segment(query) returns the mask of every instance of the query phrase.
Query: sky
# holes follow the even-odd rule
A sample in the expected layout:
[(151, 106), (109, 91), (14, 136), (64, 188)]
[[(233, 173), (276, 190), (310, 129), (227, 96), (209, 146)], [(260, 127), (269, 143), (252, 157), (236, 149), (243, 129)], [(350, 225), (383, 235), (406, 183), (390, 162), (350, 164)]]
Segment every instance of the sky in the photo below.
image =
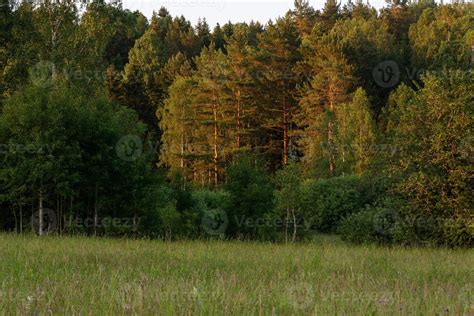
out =
[[(161, 6), (165, 6), (173, 17), (183, 15), (195, 25), (199, 18), (205, 17), (209, 25), (212, 27), (217, 23), (224, 24), (229, 21), (234, 22), (249, 22), (252, 20), (265, 23), (270, 19), (274, 19), (285, 14), (289, 10), (293, 8), (294, 0), (190, 0), (123, 0), (123, 6), (133, 11), (137, 10), (141, 11), (144, 15), (150, 18), (154, 10), (158, 11)], [(315, 9), (320, 9), (324, 6), (325, 0), (309, 0), (309, 2)], [(371, 0), (370, 3), (377, 8), (384, 6), (385, 0)]]

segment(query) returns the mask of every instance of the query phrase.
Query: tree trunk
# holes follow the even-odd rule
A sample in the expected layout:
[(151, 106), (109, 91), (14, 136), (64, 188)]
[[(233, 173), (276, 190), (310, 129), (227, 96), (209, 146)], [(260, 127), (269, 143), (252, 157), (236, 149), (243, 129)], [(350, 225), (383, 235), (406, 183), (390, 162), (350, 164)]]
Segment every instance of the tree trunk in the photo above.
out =
[(184, 145), (185, 147), (184, 140), (184, 129), (182, 130), (181, 145), (180, 166), (183, 171), (184, 171), (184, 149), (185, 151)]
[(295, 212), (294, 208), (292, 208), (293, 225), (293, 231), (292, 242), (294, 243), (296, 241), (297, 227), (297, 223), (296, 219)]
[(218, 165), (219, 161), (218, 150), (218, 135), (219, 129), (218, 131), (217, 114), (217, 106), (215, 98), (213, 101), (213, 106), (214, 126), (214, 142), (213, 146), (214, 150), (213, 154), (214, 174), (214, 185), (217, 189), (218, 184), (219, 172)]
[[(60, 213), (60, 205), (59, 198), (60, 200), (59, 194), (56, 194), (56, 209), (55, 207), (56, 213), (57, 211), (59, 215)], [(58, 225), (60, 225), (59, 222)], [(58, 226), (59, 228), (61, 227), (59, 226)]]
[(237, 148), (240, 149), (241, 145), (241, 91), (242, 90), (238, 89), (237, 94)]
[[(328, 145), (330, 149), (329, 152), (330, 157), (329, 158), (329, 168), (330, 176), (334, 176), (335, 166), (335, 160), (333, 147), (334, 145), (334, 140), (333, 129), (334, 123), (331, 118), (328, 123)], [(331, 86), (330, 84), (328, 93), (329, 107), (329, 111), (334, 112), (334, 106), (332, 96), (332, 84)]]
[(59, 215), (57, 216), (58, 222), (58, 232), (60, 236), (62, 232), (62, 227), (63, 209), (63, 197), (64, 196), (60, 195), (60, 200)]
[(133, 224), (133, 232), (135, 237), (136, 237), (138, 230), (138, 218), (136, 210), (134, 211)]
[(44, 214), (43, 203), (43, 193), (41, 189), (39, 192), (39, 212), (38, 216), (39, 216), (38, 222), (39, 226), (38, 232), (39, 236), (43, 236), (43, 218)]
[(97, 236), (98, 220), (98, 184), (96, 184), (95, 191), (95, 196), (94, 213), (94, 236)]
[[(181, 149), (180, 147), (181, 153), (180, 162), (180, 166), (184, 174), (184, 161), (185, 143), (185, 126), (184, 122), (182, 122), (181, 135)], [(184, 106), (181, 110), (181, 118), (184, 118), (185, 116)]]
[(70, 230), (72, 226), (73, 214), (73, 198), (71, 195), (70, 202), (70, 209), (69, 224), (69, 228)]
[(15, 226), (15, 233), (18, 233), (18, 221), (16, 211), (14, 206), (12, 206), (14, 218)]
[(19, 217), (20, 223), (20, 234), (24, 233), (23, 232), (23, 214), (22, 205), (20, 201), (20, 219)]
[(286, 104), (284, 104), (283, 113), (283, 163), (286, 165), (288, 162), (288, 130), (287, 121), (288, 121), (287, 114), (288, 116)]

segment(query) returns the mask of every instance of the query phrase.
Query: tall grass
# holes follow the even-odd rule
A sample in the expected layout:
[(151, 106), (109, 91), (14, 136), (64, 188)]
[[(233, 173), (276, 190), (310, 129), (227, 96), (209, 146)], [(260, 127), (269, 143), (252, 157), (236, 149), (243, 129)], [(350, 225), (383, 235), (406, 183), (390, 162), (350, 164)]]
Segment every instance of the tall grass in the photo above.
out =
[(78, 237), (67, 238), (0, 235), (0, 314), (24, 314), (35, 315), (64, 314), (96, 315), (115, 314), (212, 315), (216, 314), (259, 315), (273, 314), (278, 315), (433, 315), (437, 314), (468, 315), (474, 312), (472, 293), (474, 281), (473, 271), (474, 253), (469, 250), (384, 248), (368, 246), (349, 246), (330, 239), (317, 241), (310, 244), (282, 245), (259, 243), (214, 241), (210, 242), (179, 242), (171, 243), (152, 241), (97, 239)]

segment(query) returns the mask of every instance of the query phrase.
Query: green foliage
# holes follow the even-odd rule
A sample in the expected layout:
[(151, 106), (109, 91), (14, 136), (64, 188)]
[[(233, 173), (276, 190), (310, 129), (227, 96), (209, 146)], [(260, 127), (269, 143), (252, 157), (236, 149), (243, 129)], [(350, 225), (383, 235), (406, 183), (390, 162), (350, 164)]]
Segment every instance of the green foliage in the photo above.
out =
[[(64, 223), (71, 222), (76, 218), (105, 217), (113, 215), (122, 218), (135, 218), (153, 205), (147, 196), (150, 187), (160, 184), (160, 180), (150, 174), (150, 158), (145, 151), (137, 153), (133, 160), (124, 159), (117, 147), (123, 137), (132, 137), (140, 142), (144, 133), (144, 126), (138, 122), (134, 113), (124, 108), (112, 105), (102, 96), (85, 96), (76, 90), (54, 83), (52, 87), (28, 87), (8, 100), (0, 117), (0, 143), (4, 144), (1, 157), (2, 177), (5, 199), (11, 203), (29, 203), (36, 206), (35, 200), (44, 200), (44, 205), (68, 216), (67, 220), (60, 218)], [(70, 201), (71, 207), (63, 205), (57, 210), (59, 200)], [(91, 226), (86, 231), (91, 232)]]
[(213, 191), (206, 189), (201, 189), (193, 192), (192, 196), (194, 201), (193, 211), (198, 215), (197, 227), (199, 227), (199, 232), (202, 237), (211, 237), (219, 235), (225, 235), (227, 232), (229, 217), (226, 211), (229, 207), (231, 200), (229, 193), (221, 190), (217, 191)]
[(301, 202), (303, 198), (303, 172), (300, 165), (293, 162), (287, 165), (281, 170), (277, 171), (275, 178), (276, 187), (275, 196), (276, 211), (284, 221), (285, 236), (285, 240), (289, 241), (289, 231), (292, 231), (292, 241), (296, 241), (299, 225), (300, 227), (303, 219), (303, 208)]
[(335, 111), (343, 104), (350, 101), (355, 82), (354, 69), (343, 52), (341, 40), (335, 33), (324, 34), (321, 24), (316, 24), (311, 35), (302, 45), (305, 52), (303, 66), (310, 68), (310, 81), (300, 89), (299, 112), (296, 120), (302, 136), (299, 142), (306, 163), (313, 166), (317, 177), (329, 177), (341, 175), (336, 168), (336, 153), (331, 149), (336, 148)]
[(343, 240), (358, 244), (375, 242), (379, 242), (380, 236), (374, 228), (375, 217), (377, 216), (379, 210), (375, 208), (369, 208), (369, 209), (354, 213), (348, 216), (341, 221), (338, 228), (338, 232), (341, 236)]
[(176, 233), (179, 232), (181, 222), (181, 218), (180, 214), (177, 210), (175, 204), (170, 203), (158, 210), (158, 216), (160, 221), (161, 235), (167, 240), (171, 239), (177, 235)]
[(298, 35), (298, 30), (290, 15), (281, 18), (277, 19), (275, 23), (270, 22), (265, 31), (258, 36), (258, 47), (253, 58), (256, 74), (256, 85), (259, 91), (266, 91), (265, 95), (259, 94), (254, 95), (259, 101), (257, 109), (261, 114), (260, 123), (262, 130), (258, 140), (255, 140), (257, 146), (264, 149), (265, 156), (273, 170), (289, 162), (295, 154), (294, 142), (291, 131), (294, 126), (293, 114), (297, 109), (297, 101), (294, 92), (298, 83), (298, 76), (293, 69), (302, 57), (299, 49), (301, 41)]
[(163, 132), (162, 137), (162, 144), (160, 157), (161, 163), (165, 165), (173, 172), (180, 170), (187, 178), (191, 177), (188, 170), (192, 168), (190, 157), (193, 150), (193, 136), (194, 120), (192, 108), (192, 90), (195, 83), (189, 78), (182, 77), (176, 79), (169, 89), (169, 95), (164, 104), (163, 110), (161, 114), (161, 121), (160, 126)]
[(118, 70), (122, 70), (128, 61), (128, 55), (130, 50), (134, 45), (135, 40), (141, 37), (148, 26), (148, 22), (145, 16), (138, 12), (132, 12), (128, 10), (124, 10), (116, 3), (108, 3), (101, 1), (94, 1), (88, 5), (81, 19), (80, 30), (86, 34), (82, 38), (83, 42), (80, 44), (88, 50), (87, 55), (95, 57), (93, 61), (100, 67), (112, 65)]
[(369, 243), (373, 242), (383, 244), (390, 244), (396, 241), (397, 236), (400, 232), (400, 226), (402, 222), (400, 215), (400, 208), (402, 207), (403, 201), (391, 197), (387, 197), (371, 205), (368, 205), (363, 209), (358, 212), (349, 215), (341, 221), (337, 229), (338, 233), (341, 234), (342, 239), (354, 243)]
[[(195, 27), (184, 17), (174, 17), (163, 7), (148, 21), (143, 14), (124, 9), (121, 1), (106, 2), (98, 0), (83, 5), (71, 0), (35, 2), (1, 0), (0, 15), (0, 226), (22, 231), (26, 220), (41, 205), (58, 211), (60, 232), (140, 236), (173, 239), (215, 235), (230, 237), (279, 240), (300, 239), (313, 231), (340, 233), (350, 241), (459, 246), (472, 244), (472, 178), (473, 102), (472, 98), (473, 4), (437, 4), (431, 0), (416, 1), (392, 0), (380, 12), (358, 0), (343, 6), (335, 0), (327, 0), (322, 11), (317, 11), (305, 0), (295, 0), (295, 8), (274, 21), (217, 25), (212, 32), (204, 18)], [(97, 224), (101, 219), (132, 218), (128, 228)], [(388, 87), (381, 84), (379, 74), (395, 79)], [(93, 226), (76, 225), (74, 219), (92, 219)]]
[[(473, 113), (474, 104), (471, 97), (472, 81), (471, 76), (465, 77), (463, 72), (451, 71), (449, 77), (445, 78), (429, 76), (424, 79), (424, 87), (418, 93), (396, 99), (401, 100), (390, 114), (390, 132), (392, 143), (400, 147), (397, 155), (387, 167), (390, 172), (395, 175), (401, 175), (402, 179), (397, 185), (396, 190), (409, 201), (409, 206), (403, 210), (404, 214), (410, 218), (422, 217), (443, 223), (445, 219), (470, 221), (473, 206), (472, 193), (472, 177), (470, 172), (472, 168), (470, 140), (473, 134)], [(437, 240), (442, 239), (442, 234), (436, 229), (438, 233), (427, 234), (426, 238)], [(402, 92), (407, 89), (401, 87)]]
[(359, 178), (355, 176), (348, 176), (346, 177), (339, 177), (330, 179), (310, 180), (306, 181), (303, 186), (303, 193), (302, 206), (306, 221), (308, 221), (312, 229), (322, 232), (335, 232), (341, 220), (349, 214), (357, 212), (366, 206), (362, 204), (363, 199), (359, 190), (358, 191)]
[(474, 247), (474, 225), (473, 221), (469, 219), (458, 218), (456, 219), (445, 219), (442, 224), (442, 240), (447, 246), (454, 247)]
[(355, 93), (352, 102), (342, 105), (336, 111), (336, 139), (335, 143), (337, 150), (336, 167), (344, 173), (351, 174), (355, 173), (359, 175), (368, 170), (374, 153), (375, 137), (375, 126), (370, 109), (370, 103), (364, 89), (360, 88)]
[(473, 3), (462, 6), (442, 6), (438, 8), (428, 8), (424, 10), (417, 23), (410, 26), (409, 36), (412, 49), (412, 63), (419, 70), (425, 70), (442, 69), (443, 67), (456, 68), (460, 68), (468, 70), (472, 68), (472, 45), (474, 37), (474, 33), (472, 17)]
[[(229, 227), (228, 232), (230, 236), (241, 236), (258, 238), (261, 230), (269, 227), (248, 227), (241, 223), (252, 222), (256, 222), (265, 218), (273, 209), (273, 186), (269, 176), (261, 167), (255, 166), (255, 163), (248, 158), (240, 159), (229, 168), (227, 175), (227, 182), (224, 186), (225, 191), (230, 195), (230, 202), (226, 210), (229, 217)], [(276, 228), (272, 227), (269, 229), (273, 230)]]

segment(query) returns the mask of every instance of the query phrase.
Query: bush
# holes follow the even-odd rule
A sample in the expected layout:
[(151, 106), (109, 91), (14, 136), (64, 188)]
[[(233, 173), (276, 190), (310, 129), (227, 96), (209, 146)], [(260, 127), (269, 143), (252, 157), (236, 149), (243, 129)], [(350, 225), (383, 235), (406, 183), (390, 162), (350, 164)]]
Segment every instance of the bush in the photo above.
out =
[(285, 241), (290, 239), (294, 242), (297, 238), (301, 237), (303, 231), (299, 227), (303, 221), (303, 208), (299, 205), (302, 198), (302, 193), (303, 173), (301, 167), (295, 163), (293, 161), (275, 174), (275, 182), (277, 186), (277, 190), (275, 191), (276, 211), (284, 221), (284, 225), (280, 228), (284, 229)]
[(401, 221), (400, 214), (400, 209), (404, 201), (391, 197), (386, 197), (374, 205), (369, 205), (362, 211), (349, 215), (342, 220), (338, 228), (338, 232), (341, 236), (343, 240), (356, 243), (367, 243), (371, 242), (384, 243), (393, 243), (397, 234), (400, 230), (400, 225)]
[(352, 214), (342, 220), (338, 228), (338, 232), (343, 240), (355, 243), (368, 243), (372, 242), (383, 243), (393, 243), (394, 238), (393, 237), (398, 221), (398, 214), (388, 209), (381, 207), (369, 207), (361, 212)]
[(472, 221), (461, 218), (438, 218), (431, 216), (425, 216), (409, 214), (400, 218), (394, 232), (394, 242), (406, 245), (429, 245), (436, 246), (459, 247), (473, 247), (474, 228)]
[[(423, 83), (416, 92), (402, 84), (390, 97), (388, 111), (388, 126), (386, 135), (390, 143), (398, 149), (395, 155), (387, 161), (386, 170), (392, 175), (400, 178), (394, 190), (407, 201), (407, 206), (402, 209), (402, 216), (396, 237), (400, 242), (410, 244), (414, 243), (455, 246), (463, 245), (468, 246), (472, 244), (472, 211), (473, 207), (472, 190), (472, 139), (474, 123), (473, 108), (472, 87), (474, 82), (472, 76), (461, 76), (459, 72), (445, 69), (450, 76), (440, 76), (428, 75), (423, 77)], [(419, 122), (430, 122), (424, 125)]]
[(273, 209), (273, 196), (274, 188), (268, 174), (261, 168), (257, 166), (248, 158), (241, 159), (229, 168), (227, 183), (224, 188), (229, 196), (229, 203), (226, 210), (229, 220), (228, 234), (234, 237), (261, 237), (261, 230), (265, 230), (265, 236), (276, 227), (261, 227), (269, 225), (258, 225), (254, 224), (248, 225), (245, 223), (255, 223), (258, 221), (270, 223), (267, 218)]
[(218, 236), (225, 235), (227, 232), (229, 222), (229, 218), (226, 210), (229, 210), (230, 200), (230, 195), (226, 192), (222, 190), (218, 191), (213, 191), (206, 189), (194, 191), (192, 196), (194, 201), (193, 212), (199, 215), (197, 226), (200, 227), (201, 234), (205, 236)]
[(456, 247), (463, 246), (472, 247), (474, 239), (474, 224), (472, 220), (467, 220), (460, 218), (455, 219), (447, 219), (442, 222), (443, 243), (448, 246), (452, 247)]
[(361, 212), (352, 214), (343, 219), (340, 224), (338, 228), (338, 232), (343, 240), (355, 243), (364, 243), (377, 241), (377, 233), (374, 228), (374, 220), (378, 210), (374, 208), (370, 208)]
[(362, 198), (358, 188), (359, 182), (359, 178), (355, 176), (342, 177), (312, 181), (308, 181), (304, 183), (302, 191), (302, 207), (305, 218), (312, 228), (322, 232), (329, 233), (335, 232), (337, 227), (342, 219), (348, 215), (359, 211), (364, 207)]

